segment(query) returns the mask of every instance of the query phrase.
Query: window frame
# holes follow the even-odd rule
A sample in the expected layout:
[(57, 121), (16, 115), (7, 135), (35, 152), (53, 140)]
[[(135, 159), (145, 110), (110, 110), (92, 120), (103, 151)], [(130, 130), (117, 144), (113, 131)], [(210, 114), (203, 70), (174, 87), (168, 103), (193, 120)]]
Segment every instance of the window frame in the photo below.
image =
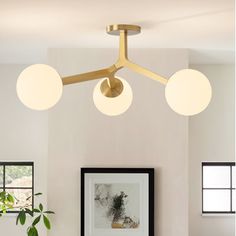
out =
[[(11, 162), (4, 161), (0, 161), (0, 168), (2, 165), (3, 169), (3, 184), (2, 188), (0, 185), (0, 192), (2, 191), (6, 191), (6, 189), (20, 189), (18, 190), (30, 189), (32, 192), (32, 210), (34, 207), (34, 162), (30, 161), (18, 161), (20, 162), (14, 161), (9, 161)], [(6, 178), (5, 173), (6, 166), (31, 166), (32, 168), (32, 186), (30, 187), (6, 187), (5, 178)], [(9, 211), (5, 212), (8, 214), (17, 213), (21, 212), (18, 210), (14, 210), (13, 211)]]
[[(202, 214), (235, 214), (235, 211), (232, 210), (233, 200), (233, 190), (235, 190), (235, 187), (232, 186), (232, 182), (233, 178), (232, 173), (233, 166), (235, 166), (235, 162), (202, 162), (202, 176), (201, 174), (202, 180), (202, 200)], [(203, 175), (203, 170), (204, 166), (220, 166), (224, 167), (225, 166), (229, 166), (230, 168), (230, 187), (228, 188), (204, 188), (203, 183), (204, 176)], [(230, 211), (204, 211), (203, 206), (204, 205), (203, 194), (204, 190), (211, 190), (209, 189), (216, 190), (230, 190)]]

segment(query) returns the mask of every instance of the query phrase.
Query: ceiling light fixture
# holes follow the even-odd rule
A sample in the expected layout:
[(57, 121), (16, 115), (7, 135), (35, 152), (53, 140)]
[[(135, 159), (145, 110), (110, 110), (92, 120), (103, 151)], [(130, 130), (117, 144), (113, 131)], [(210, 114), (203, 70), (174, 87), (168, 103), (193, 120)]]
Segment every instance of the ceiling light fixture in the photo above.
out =
[(33, 65), (25, 69), (20, 75), (17, 82), (17, 93), (20, 100), (29, 108), (37, 110), (45, 110), (50, 108), (57, 103), (61, 96), (63, 85), (71, 84), (103, 78), (95, 87), (93, 95), (94, 103), (98, 110), (107, 115), (112, 116), (120, 115), (128, 109), (132, 102), (132, 90), (127, 82), (123, 79), (115, 75), (117, 71), (125, 67), (135, 72), (157, 81), (166, 86), (165, 90), (165, 94), (168, 105), (176, 112), (182, 115), (189, 116), (197, 114), (203, 111), (208, 105), (211, 99), (212, 92), (210, 83), (206, 77), (199, 71), (188, 69), (181, 70), (172, 75), (169, 80), (147, 69), (132, 62), (128, 59), (127, 46), (127, 36), (140, 33), (142, 27), (135, 25), (127, 25), (122, 24), (118, 25), (111, 25), (107, 27), (107, 33), (113, 35), (119, 35), (120, 39), (119, 52), (119, 56), (117, 62), (108, 68), (81, 74), (65, 77), (61, 79), (57, 72), (51, 66), (39, 64)]

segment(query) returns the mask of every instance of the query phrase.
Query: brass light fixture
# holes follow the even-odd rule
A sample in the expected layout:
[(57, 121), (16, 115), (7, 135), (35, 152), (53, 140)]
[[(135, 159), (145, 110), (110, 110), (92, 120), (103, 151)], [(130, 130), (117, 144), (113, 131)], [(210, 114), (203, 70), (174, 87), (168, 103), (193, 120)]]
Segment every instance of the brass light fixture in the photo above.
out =
[(58, 73), (52, 68), (47, 65), (39, 64), (33, 65), (25, 69), (20, 75), (17, 82), (17, 94), (21, 101), (28, 107), (37, 110), (44, 110), (48, 109), (57, 103), (61, 96), (63, 85), (67, 85), (91, 80), (102, 79), (94, 89), (93, 97), (95, 105), (101, 112), (107, 115), (113, 116), (121, 114), (128, 109), (132, 102), (132, 90), (127, 82), (123, 79), (115, 75), (117, 71), (125, 67), (135, 72), (157, 81), (166, 86), (165, 93), (167, 102), (172, 109), (179, 114), (188, 116), (197, 114), (204, 110), (210, 102), (212, 93), (211, 86), (208, 80), (201, 72), (189, 69), (186, 69), (176, 72), (169, 80), (143, 67), (132, 62), (128, 59), (127, 44), (127, 39), (128, 35), (134, 35), (141, 32), (141, 27), (136, 25), (129, 25), (119, 24), (117, 25), (111, 25), (107, 27), (107, 33), (113, 35), (119, 35), (120, 39), (119, 52), (119, 56), (117, 62), (109, 67), (95, 71), (65, 77), (61, 79)]

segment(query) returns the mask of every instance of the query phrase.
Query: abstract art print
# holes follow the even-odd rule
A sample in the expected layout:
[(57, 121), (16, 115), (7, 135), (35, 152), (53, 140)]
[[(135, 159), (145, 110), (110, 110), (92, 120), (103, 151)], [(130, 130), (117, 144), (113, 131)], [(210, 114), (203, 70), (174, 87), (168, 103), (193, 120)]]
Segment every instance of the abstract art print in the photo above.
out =
[(100, 183), (95, 185), (95, 194), (94, 198), (95, 204), (94, 213), (94, 222), (96, 228), (115, 228), (119, 229), (124, 228), (138, 228), (139, 226), (140, 213), (139, 212), (139, 185), (134, 183), (135, 184), (121, 184), (117, 183), (113, 184), (106, 184)]
[(154, 236), (154, 169), (150, 168), (81, 168), (81, 236), (107, 236), (111, 235), (118, 236)]

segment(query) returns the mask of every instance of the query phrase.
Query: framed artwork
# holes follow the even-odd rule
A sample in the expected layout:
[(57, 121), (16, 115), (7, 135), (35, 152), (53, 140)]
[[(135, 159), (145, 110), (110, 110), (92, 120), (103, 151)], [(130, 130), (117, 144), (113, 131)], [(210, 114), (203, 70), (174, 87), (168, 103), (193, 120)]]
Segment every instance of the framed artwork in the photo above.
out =
[(81, 168), (81, 236), (154, 236), (154, 169), (150, 168)]

